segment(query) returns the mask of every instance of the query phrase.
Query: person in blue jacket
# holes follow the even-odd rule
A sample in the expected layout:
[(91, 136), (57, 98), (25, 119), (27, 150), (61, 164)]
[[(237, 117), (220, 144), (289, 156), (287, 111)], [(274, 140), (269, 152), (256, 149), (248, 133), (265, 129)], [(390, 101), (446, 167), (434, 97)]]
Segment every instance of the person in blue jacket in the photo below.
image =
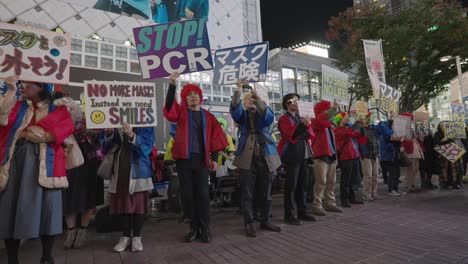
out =
[(180, 19), (197, 19), (206, 18), (207, 20), (209, 13), (209, 1), (207, 0), (180, 0), (178, 4), (178, 12)]
[(393, 120), (389, 120), (387, 121), (382, 121), (379, 125), (376, 130), (379, 144), (379, 150), (382, 169), (388, 171), (388, 177), (387, 181), (388, 187), (388, 194), (393, 196), (397, 196), (401, 194), (398, 189), (399, 189), (400, 167), (399, 162), (399, 158), (398, 154), (401, 143), (398, 139), (394, 138), (393, 133), (392, 126)]
[(114, 215), (120, 215), (125, 225), (122, 236), (117, 244), (114, 248), (114, 251), (119, 252), (123, 251), (131, 245), (131, 250), (134, 252), (143, 250), (143, 246), (141, 238), (141, 232), (144, 221), (144, 217), (147, 212), (148, 206), (149, 193), (154, 187), (152, 178), (153, 174), (150, 157), (155, 141), (153, 127), (132, 128), (126, 123), (122, 123), (122, 129), (106, 129), (105, 134), (105, 138), (103, 143), (104, 155), (114, 151), (114, 157), (113, 174), (109, 185), (110, 201), (110, 213)]

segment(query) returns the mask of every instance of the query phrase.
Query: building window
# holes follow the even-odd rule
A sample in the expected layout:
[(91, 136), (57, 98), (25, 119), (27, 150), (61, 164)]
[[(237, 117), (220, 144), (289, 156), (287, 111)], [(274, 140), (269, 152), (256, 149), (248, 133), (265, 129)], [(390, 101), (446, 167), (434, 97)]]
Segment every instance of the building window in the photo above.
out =
[(137, 62), (130, 62), (130, 72), (135, 73), (141, 73), (141, 68), (139, 63)]
[(87, 41), (85, 43), (85, 52), (88, 53), (94, 54), (98, 54), (98, 44), (97, 42)]
[(97, 68), (98, 64), (98, 58), (95, 56), (85, 55), (85, 67), (96, 68)]
[(78, 39), (72, 39), (71, 42), (71, 50), (74, 51), (82, 52), (82, 40)]
[(130, 59), (133, 60), (138, 60), (138, 57), (136, 49), (130, 49)]
[(101, 55), (113, 57), (113, 47), (114, 47), (113, 45), (105, 44), (101, 44)]
[(291, 93), (295, 93), (296, 91), (296, 85), (295, 70), (290, 68), (282, 68), (282, 81), (284, 94)]
[(127, 48), (126, 47), (122, 47), (116, 46), (116, 57), (126, 59), (128, 58), (127, 52)]
[(81, 54), (71, 53), (70, 64), (74, 66), (82, 66), (82, 56)]
[(116, 71), (127, 72), (127, 61), (117, 60), (116, 61)]
[(213, 95), (221, 95), (221, 86), (217, 85), (213, 86)]
[(102, 69), (109, 70), (113, 70), (113, 60), (108, 58), (101, 58), (101, 62), (100, 67)]

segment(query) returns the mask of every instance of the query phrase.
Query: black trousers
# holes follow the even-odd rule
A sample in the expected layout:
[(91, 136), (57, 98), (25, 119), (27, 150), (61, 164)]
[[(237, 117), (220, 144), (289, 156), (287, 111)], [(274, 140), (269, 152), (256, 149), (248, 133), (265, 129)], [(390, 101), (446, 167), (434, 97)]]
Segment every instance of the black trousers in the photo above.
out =
[(263, 155), (253, 155), (250, 170), (239, 169), (240, 176), (241, 192), (242, 206), (244, 218), (244, 224), (250, 224), (254, 222), (254, 206), (256, 206), (259, 213), (260, 213), (259, 220), (262, 223), (268, 223), (272, 220), (270, 219), (271, 205), (271, 197), (272, 175), (264, 158)]
[(204, 154), (194, 154), (193, 152), (190, 160), (177, 160), (176, 162), (177, 170), (180, 182), (180, 187), (182, 194), (182, 205), (184, 213), (191, 221), (191, 228), (196, 230), (209, 231), (210, 213), (209, 187), (208, 182), (209, 173), (207, 168), (203, 164)]
[(351, 160), (347, 160), (341, 161), (341, 168), (340, 191), (340, 197), (341, 201), (355, 201), (360, 200), (359, 191), (361, 183), (360, 170), (360, 159), (353, 159)]
[(399, 187), (400, 171), (400, 167), (398, 163), (399, 162), (387, 161), (381, 161), (381, 165), (388, 171), (388, 183), (387, 181), (388, 187), (388, 192), (397, 191), (398, 191)]
[(310, 175), (309, 172), (308, 159), (304, 159), (299, 163), (286, 163), (286, 177), (284, 191), (284, 204), (285, 218), (295, 216), (294, 211), (296, 204), (297, 208), (297, 215), (298, 217), (302, 216), (306, 214), (306, 210), (307, 188), (309, 180), (308, 179)]

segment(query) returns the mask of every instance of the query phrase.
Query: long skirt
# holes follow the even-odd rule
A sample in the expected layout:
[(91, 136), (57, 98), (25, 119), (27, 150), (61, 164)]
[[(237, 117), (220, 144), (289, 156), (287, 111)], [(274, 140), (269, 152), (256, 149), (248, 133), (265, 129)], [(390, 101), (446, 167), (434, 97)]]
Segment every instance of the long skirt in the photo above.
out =
[(10, 166), (9, 175), (9, 179), (5, 190), (0, 193), (0, 239), (23, 239), (36, 238), (43, 235), (56, 235), (62, 233), (62, 192), (58, 189), (46, 189), (40, 186), (38, 181), (39, 167), (39, 145), (25, 140), (19, 140), (16, 145)]

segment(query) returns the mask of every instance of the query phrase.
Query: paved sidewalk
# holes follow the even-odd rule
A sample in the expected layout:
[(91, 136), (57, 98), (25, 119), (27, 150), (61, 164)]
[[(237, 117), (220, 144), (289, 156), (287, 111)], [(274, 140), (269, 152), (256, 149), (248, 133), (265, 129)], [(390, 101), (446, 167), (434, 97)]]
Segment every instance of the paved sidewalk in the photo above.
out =
[[(125, 252), (120, 254), (112, 252), (112, 248), (119, 238), (119, 233), (103, 234), (92, 233), (89, 246), (83, 249), (66, 251), (62, 250), (63, 236), (58, 239), (54, 253), (57, 264), (87, 264), (126, 263), (130, 264), (147, 263), (269, 263), (299, 263), (360, 263), (364, 264), (397, 263), (445, 264), (450, 263), (468, 263), (468, 190), (437, 190), (395, 197), (387, 197), (383, 200), (354, 206), (341, 214), (330, 214), (313, 223), (307, 223), (297, 227), (284, 225), (282, 221), (282, 196), (274, 196), (274, 222), (282, 225), (283, 229), (282, 233), (272, 233), (260, 231), (258, 238), (246, 238), (242, 224), (242, 217), (233, 209), (229, 208), (212, 216), (214, 240), (210, 245), (197, 242), (189, 244), (180, 241), (187, 230), (186, 224), (178, 224), (173, 220), (156, 223), (146, 223), (143, 240), (145, 249), (142, 253)], [(21, 264), (37, 263), (40, 255), (40, 243), (36, 240), (27, 242), (21, 249), (20, 255)], [(0, 249), (0, 263), (6, 263), (5, 251)]]

